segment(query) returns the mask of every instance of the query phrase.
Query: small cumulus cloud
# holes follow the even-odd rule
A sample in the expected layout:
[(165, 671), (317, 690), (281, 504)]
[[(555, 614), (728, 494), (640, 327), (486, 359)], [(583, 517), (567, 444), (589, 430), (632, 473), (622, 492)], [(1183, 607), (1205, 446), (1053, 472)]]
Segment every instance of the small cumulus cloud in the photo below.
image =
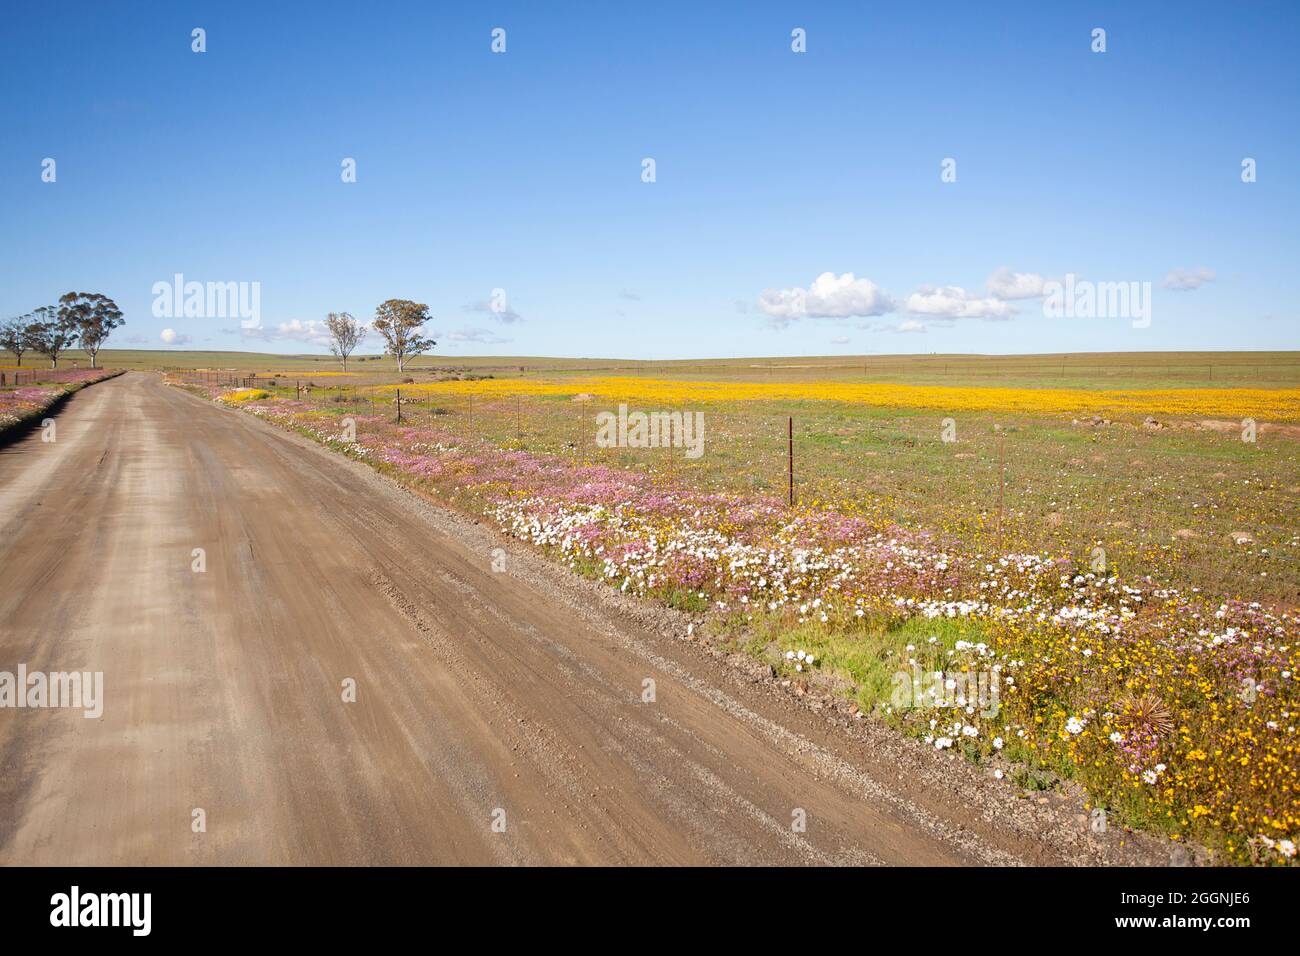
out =
[(1040, 274), (1015, 272), (1004, 266), (994, 271), (986, 281), (986, 289), (991, 296), (1004, 300), (1014, 300), (1032, 298), (1043, 295), (1044, 286), (1049, 280)]
[(890, 324), (879, 327), (878, 331), (885, 331), (898, 334), (919, 333), (923, 333), (927, 332), (927, 324), (921, 321), (914, 319), (906, 319), (896, 324)]
[(1016, 314), (1017, 310), (1002, 299), (991, 297), (983, 297), (956, 286), (922, 286), (908, 297), (904, 304), (905, 310), (911, 314), (951, 318), (1007, 319)]
[(191, 342), (191, 337), (177, 332), (173, 329), (167, 328), (161, 331), (160, 336), (161, 341), (167, 345), (183, 345)]
[[(880, 332), (897, 334), (924, 333), (929, 329), (927, 323), (914, 319), (906, 319), (897, 323), (878, 323), (862, 326), (866, 331), (876, 333)], [(935, 324), (951, 324), (945, 322)]]
[(466, 328), (445, 332), (436, 332), (432, 334), (436, 340), (450, 344), (472, 343), (477, 344), (504, 344), (510, 342), (510, 339), (501, 337), (491, 330), (482, 328)]
[(801, 318), (845, 318), (859, 316), (875, 316), (894, 311), (895, 305), (888, 295), (869, 279), (856, 277), (851, 271), (838, 276), (831, 272), (824, 272), (817, 277), (808, 288), (768, 289), (761, 294), (757, 303), (759, 310), (768, 316), (773, 327), (782, 328)]
[(522, 321), (522, 316), (511, 308), (507, 306), (503, 302), (499, 303), (492, 301), (483, 300), (465, 305), (462, 310), (468, 313), (479, 313), (506, 324), (511, 324)]
[(1201, 285), (1214, 281), (1217, 277), (1213, 270), (1203, 267), (1188, 269), (1179, 267), (1172, 270), (1164, 277), (1162, 284), (1165, 289), (1176, 291), (1190, 291), (1198, 289)]
[(275, 325), (225, 331), (236, 332), (247, 338), (265, 341), (296, 341), (314, 345), (328, 345), (332, 338), (323, 320), (310, 320), (304, 321), (295, 319)]

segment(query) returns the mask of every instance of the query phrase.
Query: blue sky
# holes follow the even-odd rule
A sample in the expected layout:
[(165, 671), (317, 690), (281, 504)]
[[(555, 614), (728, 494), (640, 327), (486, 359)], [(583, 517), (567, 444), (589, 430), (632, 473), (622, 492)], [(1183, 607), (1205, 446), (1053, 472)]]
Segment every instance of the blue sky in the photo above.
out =
[[(0, 35), (0, 209), (0, 317), (28, 311), (73, 288), (112, 295), (128, 318), (109, 345), (158, 348), (165, 328), (174, 347), (314, 352), (323, 315), (343, 309), (365, 319), (390, 296), (428, 302), (442, 355), (515, 354), (654, 358), (758, 355), (1300, 348), (1296, 279), (1300, 248), (1300, 4), (866, 4), (84, 3), (5, 6)], [(1113, 317), (1046, 317), (1039, 297), (1014, 298), (1068, 272), (1092, 282), (1151, 282), (1150, 325)], [(244, 331), (237, 317), (153, 315), (155, 282), (259, 282), (261, 328)], [(191, 52), (192, 28), (207, 30), (207, 53)], [(343, 158), (356, 159), (357, 182), (340, 181)], [(792, 29), (806, 29), (807, 53), (791, 51)], [(507, 312), (486, 309), (495, 288), (505, 290)], [(506, 53), (490, 51), (494, 27), (506, 29)], [(1257, 181), (1242, 183), (1242, 158), (1256, 160)], [(941, 182), (943, 159), (956, 159), (956, 182)], [(1106, 53), (1091, 52), (1095, 27), (1106, 29)], [(43, 159), (56, 160), (56, 182), (42, 182)], [(655, 159), (655, 182), (641, 181), (645, 157)], [(997, 269), (1023, 276), (992, 287)]]

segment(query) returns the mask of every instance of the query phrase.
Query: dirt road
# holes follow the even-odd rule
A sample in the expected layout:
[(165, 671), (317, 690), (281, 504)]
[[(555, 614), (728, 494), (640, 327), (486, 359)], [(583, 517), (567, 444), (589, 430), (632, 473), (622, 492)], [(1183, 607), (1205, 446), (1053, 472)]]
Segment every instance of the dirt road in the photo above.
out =
[[(563, 572), (514, 547), (494, 572), (495, 533), (424, 502), (367, 469), (257, 420), (170, 388), (150, 373), (132, 373), (76, 394), (58, 415), (56, 442), (35, 433), (0, 451), (0, 671), (103, 671), (105, 709), (98, 720), (67, 709), (0, 709), (0, 864), (857, 863), (911, 864), (1055, 862), (1048, 845), (1002, 828), (970, 804), (900, 770), (893, 756), (870, 748), (702, 656), (690, 645), (633, 622)], [(654, 702), (642, 700), (647, 678), (655, 682)], [(355, 703), (344, 700), (348, 680), (356, 682)]]

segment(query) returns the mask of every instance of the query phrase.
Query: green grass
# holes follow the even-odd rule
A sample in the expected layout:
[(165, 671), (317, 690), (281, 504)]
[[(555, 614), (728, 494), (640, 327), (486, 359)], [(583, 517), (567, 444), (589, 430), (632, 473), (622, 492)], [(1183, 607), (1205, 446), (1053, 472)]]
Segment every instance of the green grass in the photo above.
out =
[(724, 640), (729, 628), (734, 641), (743, 633), (745, 639), (735, 647), (769, 662), (782, 677), (797, 679), (802, 675), (784, 655), (788, 651), (804, 651), (817, 657), (816, 673), (834, 675), (847, 681), (837, 689), (854, 699), (861, 710), (868, 712), (890, 705), (899, 672), (910, 672), (909, 659), (915, 659), (923, 671), (943, 668), (944, 653), (961, 640), (977, 643), (989, 640), (980, 625), (969, 620), (912, 618), (905, 620), (864, 618), (859, 627), (847, 630), (826, 628), (812, 615), (801, 624), (789, 627), (763, 617), (754, 623), (737, 616), (721, 625)]

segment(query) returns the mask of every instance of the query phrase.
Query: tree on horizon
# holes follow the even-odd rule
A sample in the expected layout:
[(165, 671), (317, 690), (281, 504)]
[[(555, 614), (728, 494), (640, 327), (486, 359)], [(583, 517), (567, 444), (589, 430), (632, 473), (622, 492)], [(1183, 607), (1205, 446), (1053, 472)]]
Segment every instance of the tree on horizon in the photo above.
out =
[(90, 358), (92, 369), (97, 368), (97, 355), (110, 333), (124, 323), (123, 315), (113, 299), (98, 293), (68, 292), (59, 298), (59, 320), (69, 327), (75, 329), (77, 341)]
[(331, 338), (330, 347), (331, 353), (341, 359), (343, 371), (346, 371), (348, 357), (365, 337), (368, 332), (368, 328), (347, 312), (335, 313), (331, 312), (327, 316), (325, 322)]
[(386, 347), (385, 352), (396, 359), (399, 372), (404, 372), (404, 364), (407, 358), (420, 354), (436, 345), (436, 341), (421, 336), (422, 327), (430, 318), (427, 305), (414, 302), (410, 300), (391, 299), (379, 304), (372, 326), (384, 339)]
[(57, 306), (43, 306), (32, 313), (33, 321), (26, 327), (25, 338), (29, 349), (50, 358), (51, 367), (56, 369), (59, 356), (79, 339), (79, 329), (62, 312)]

